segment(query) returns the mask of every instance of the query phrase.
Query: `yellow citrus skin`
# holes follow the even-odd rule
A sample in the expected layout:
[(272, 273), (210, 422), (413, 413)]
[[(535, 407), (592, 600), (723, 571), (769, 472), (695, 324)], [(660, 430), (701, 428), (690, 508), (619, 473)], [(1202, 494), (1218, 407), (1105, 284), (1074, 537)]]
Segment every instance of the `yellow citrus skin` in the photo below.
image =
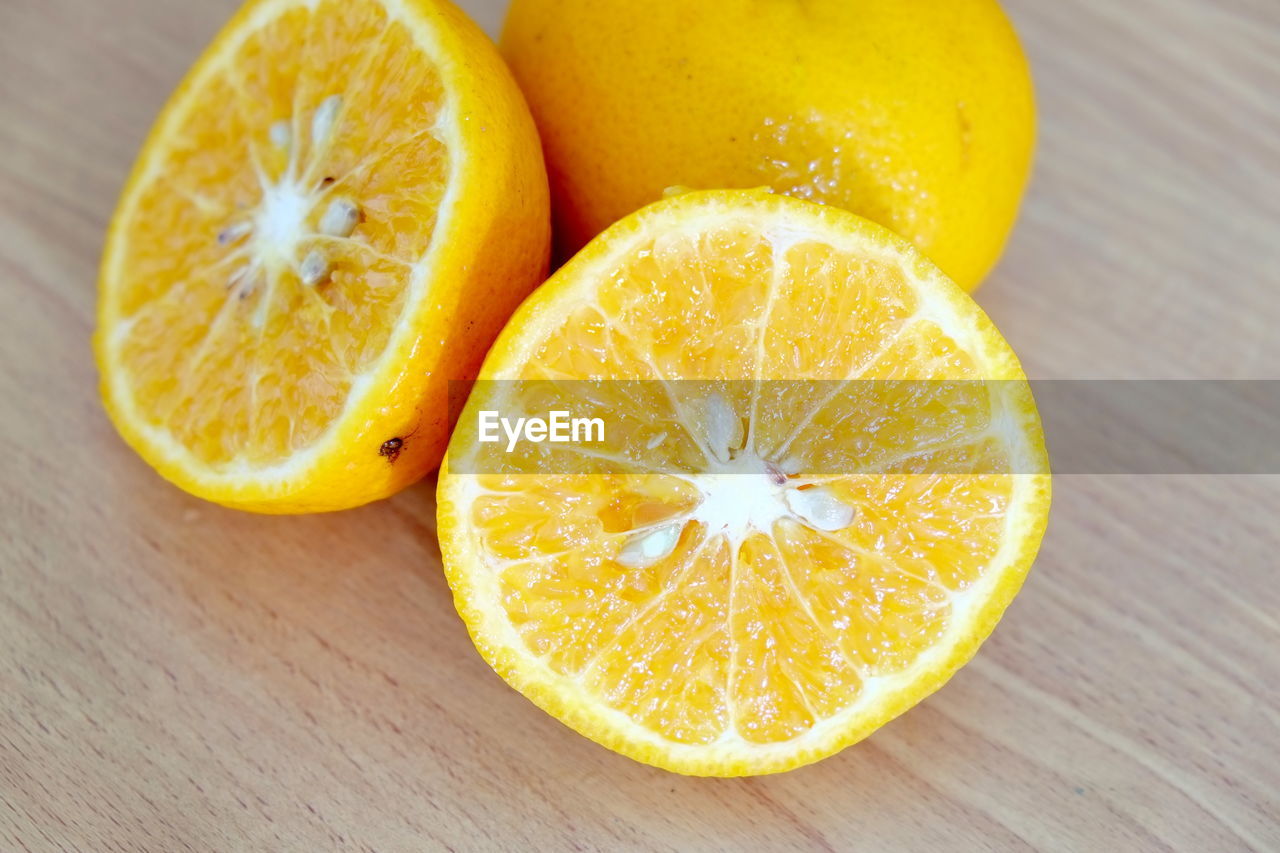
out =
[(766, 186), (791, 195), (842, 207), (888, 227), (911, 241), (967, 291), (976, 287), (998, 259), (1015, 220), (1032, 161), (1035, 115), (1031, 77), (1015, 31), (995, 0), (796, 0), (789, 2), (654, 0), (513, 0), (502, 36), (501, 46), (530, 104), (545, 146), (560, 246), (570, 254), (614, 221), (656, 199), (671, 185), (702, 189)]
[[(295, 513), (343, 509), (385, 497), (418, 480), (438, 465), (448, 439), (449, 381), (474, 376), (487, 348), (515, 306), (545, 277), (551, 241), (548, 187), (535, 126), (519, 91), (493, 44), (465, 15), (445, 0), (249, 0), (209, 46), (165, 105), (137, 159), (108, 232), (100, 268), (98, 321), (94, 343), (105, 407), (122, 436), (159, 474), (192, 494), (229, 507), (269, 513)], [(225, 175), (227, 184), (250, 176), (248, 152), (270, 151), (269, 123), (288, 125), (287, 102), (308, 108), (302, 119), (293, 119), (294, 145), (326, 93), (347, 91), (347, 104), (396, 103), (395, 80), (404, 81), (422, 69), (397, 67), (396, 62), (433, 65), (417, 77), (431, 94), (396, 107), (410, 112), (378, 119), (432, 138), (433, 150), (416, 155), (413, 140), (380, 150), (380, 134), (353, 105), (340, 119), (369, 142), (344, 156), (401, 158), (410, 168), (373, 170), (385, 198), (426, 211), (417, 235), (404, 225), (413, 215), (385, 213), (383, 200), (363, 212), (353, 242), (368, 225), (391, 247), (416, 241), (423, 254), (396, 259), (395, 274), (380, 271), (368, 246), (352, 248), (347, 280), (371, 293), (379, 274), (406, 295), (383, 329), (365, 329), (353, 318), (342, 345), (359, 350), (364, 333), (379, 341), (313, 441), (272, 455), (251, 445), (270, 431), (242, 430), (242, 445), (259, 459), (210, 462), (149, 409), (142, 382), (128, 364), (126, 338), (134, 291), (152, 286), (131, 262), (140, 235), (153, 243), (173, 234), (177, 245), (207, 245), (187, 235), (161, 231), (147, 221), (171, 175)], [(395, 47), (344, 66), (308, 68), (300, 58), (326, 38), (366, 46), (343, 28), (382, 26), (389, 19)], [(216, 127), (201, 146), (185, 142), (205, 114), (238, 115), (226, 104), (230, 78), (274, 89), (243, 104), (267, 117), (233, 139), (219, 136)], [(304, 349), (330, 346), (316, 323), (303, 331), (278, 331), (286, 346), (258, 358), (259, 370), (287, 364)], [(282, 282), (267, 325), (310, 304), (294, 277)], [(401, 173), (425, 181), (431, 169), (441, 170), (438, 194), (421, 199), (394, 195)], [(157, 360), (171, 359), (175, 376), (192, 347), (156, 335)], [(382, 62), (394, 84), (352, 78)], [(306, 372), (302, 382), (281, 382), (276, 396), (305, 393)], [(266, 58), (243, 47), (256, 38), (269, 45)], [(309, 75), (300, 95), (280, 90)], [(426, 109), (438, 110), (435, 126), (421, 127)], [(202, 220), (199, 240), (213, 246), (213, 234)], [(215, 376), (197, 376), (201, 388), (218, 387)], [(231, 197), (233, 191), (209, 186), (209, 195)], [(323, 211), (323, 202), (310, 214), (312, 227)], [(304, 246), (293, 257), (294, 270), (306, 250)]]
[[(474, 424), (479, 410), (504, 410), (504, 380), (549, 377), (635, 378), (701, 353), (724, 352), (701, 362), (704, 378), (751, 376), (734, 354), (756, 352), (734, 333), (780, 325), (792, 331), (798, 368), (772, 367), (762, 378), (830, 377), (810, 366), (850, 346), (880, 349), (883, 312), (908, 311), (903, 328), (943, 328), (948, 338), (875, 357), (893, 376), (1002, 379), (1014, 393), (998, 423), (1001, 446), (1018, 474), (977, 475), (1003, 495), (999, 512), (983, 504), (955, 512), (929, 499), (903, 498), (899, 515), (887, 511), (892, 500), (863, 503), (854, 517), (870, 524), (865, 549), (921, 548), (939, 530), (952, 530), (913, 572), (939, 577), (969, 564), (969, 580), (954, 585), (945, 629), (927, 619), (917, 624), (929, 638), (863, 688), (813, 725), (775, 736), (714, 722), (694, 736), (669, 722), (701, 717), (739, 686), (739, 717), (752, 701), (741, 690), (765, 672), (731, 664), (725, 694), (697, 689), (699, 673), (715, 669), (725, 646), (686, 659), (680, 651), (690, 636), (711, 636), (725, 589), (708, 564), (679, 580), (667, 562), (655, 566), (656, 578), (617, 569), (623, 534), (593, 524), (590, 506), (623, 481), (519, 473), (508, 478), (473, 472), (479, 448), (474, 430), (456, 429), (439, 476), (437, 525), (445, 569), (460, 614), (482, 656), (512, 687), (583, 736), (634, 759), (686, 775), (735, 776), (781, 772), (818, 760), (853, 744), (931, 694), (973, 656), (1021, 587), (1045, 533), (1052, 484), (1038, 415), (1015, 354), (974, 301), (910, 245), (878, 225), (839, 210), (760, 191), (691, 192), (648, 206), (608, 228), (523, 302), (490, 350), (461, 421)], [(798, 264), (811, 245), (836, 247), (868, 261), (851, 277), (830, 262), (808, 265), (791, 280), (789, 304), (736, 296), (772, 275), (761, 235)], [(731, 591), (724, 631), (740, 662), (756, 631), (806, 622), (801, 605), (764, 606), (759, 617), (735, 616)], [(851, 641), (875, 625), (822, 638), (783, 632), (779, 641), (799, 671), (814, 665), (820, 643)], [(675, 689), (634, 704), (626, 698), (629, 673), (669, 678)], [(664, 264), (679, 247), (730, 254), (735, 260), (718, 266)], [(636, 314), (613, 334), (599, 333), (601, 319), (639, 304), (651, 306), (648, 325)], [(877, 593), (847, 596), (829, 615), (841, 619), (866, 607), (882, 613)], [(603, 642), (615, 682), (572, 664), (577, 653), (601, 660), (596, 642)], [(607, 342), (644, 334), (639, 361)], [(814, 573), (795, 595), (829, 604)], [(748, 579), (731, 577), (729, 587), (745, 608), (768, 598), (743, 597)], [(890, 474), (866, 480), (891, 492), (914, 479)], [(889, 599), (917, 581), (905, 575), (880, 589)], [(846, 565), (837, 574), (861, 577), (877, 558), (867, 550), (869, 562)], [(671, 615), (647, 633), (631, 627), (666, 609)], [(835, 447), (851, 441), (838, 431), (822, 430), (816, 439)], [(703, 281), (686, 305), (677, 293), (681, 284)], [(919, 514), (924, 527), (877, 521)], [(654, 708), (666, 709), (658, 723), (644, 714)], [(602, 452), (634, 458), (611, 445)], [(788, 414), (772, 425), (786, 432)], [(909, 645), (920, 633), (900, 634)]]

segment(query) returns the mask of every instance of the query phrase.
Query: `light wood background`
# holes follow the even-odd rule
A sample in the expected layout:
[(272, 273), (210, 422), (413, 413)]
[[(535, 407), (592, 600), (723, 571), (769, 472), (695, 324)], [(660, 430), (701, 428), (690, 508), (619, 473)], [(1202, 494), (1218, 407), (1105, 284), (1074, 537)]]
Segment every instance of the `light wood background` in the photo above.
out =
[[(105, 225), (129, 163), (167, 91), (231, 11), (234, 0), (0, 0), (0, 849), (113, 851), (707, 848), (1160, 850), (1280, 850), (1280, 477), (1059, 477), (1050, 532), (1028, 585), (980, 656), (937, 695), (860, 745), (808, 769), (756, 780), (691, 780), (635, 764), (579, 738), (506, 687), (473, 652), (439, 571), (431, 481), (379, 505), (326, 517), (270, 518), (225, 511), (181, 494), (151, 473), (116, 437), (98, 405), (90, 347), (96, 262)], [(1038, 174), (1006, 260), (979, 296), (1037, 377), (1280, 378), (1280, 4), (1273, 0), (1008, 0), (1037, 73), (1042, 117)], [(498, 0), (470, 4), (492, 33), (501, 17)]]

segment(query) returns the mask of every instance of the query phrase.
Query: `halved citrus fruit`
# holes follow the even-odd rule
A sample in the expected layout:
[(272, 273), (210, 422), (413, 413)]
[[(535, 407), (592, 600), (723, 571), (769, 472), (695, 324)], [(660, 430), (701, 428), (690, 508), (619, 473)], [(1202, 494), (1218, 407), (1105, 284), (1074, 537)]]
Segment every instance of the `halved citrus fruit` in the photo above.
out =
[[(977, 650), (1019, 588), (1039, 546), (1050, 500), (1047, 461), (1036, 408), (1014, 353), (974, 302), (904, 240), (848, 212), (757, 191), (689, 193), (645, 208), (606, 231), (522, 305), (492, 348), (452, 439), (439, 482), (439, 535), (455, 602), (481, 653), (509, 683), (578, 732), (634, 758), (686, 774), (733, 775), (776, 772), (816, 760), (858, 740), (938, 687)], [(532, 413), (577, 381), (590, 387), (558, 398), (581, 403), (574, 415), (602, 419), (603, 435), (567, 443), (486, 441), (480, 418)]]
[(448, 381), (470, 377), (508, 314), (545, 274), (549, 242), (548, 189), (537, 136), (521, 96), (491, 42), (445, 0), (253, 0), (241, 9), (196, 64), (159, 116), (127, 182), (109, 232), (101, 265), (99, 315), (95, 343), (106, 407), (125, 439), (164, 476), (199, 496), (231, 506), (273, 512), (337, 509), (384, 497), (436, 466), (447, 442)]

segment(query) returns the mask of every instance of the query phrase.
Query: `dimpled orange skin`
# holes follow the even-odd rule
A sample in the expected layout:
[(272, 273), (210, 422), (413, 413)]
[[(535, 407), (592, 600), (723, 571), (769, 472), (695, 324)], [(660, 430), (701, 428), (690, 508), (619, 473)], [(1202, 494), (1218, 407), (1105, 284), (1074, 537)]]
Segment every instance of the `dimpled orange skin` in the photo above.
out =
[(974, 289), (998, 260), (1013, 226), (1031, 166), (1036, 130), (1031, 75), (1015, 31), (995, 0), (719, 0), (710, 4), (680, 0), (513, 0), (500, 43), (539, 125), (549, 168), (560, 250), (568, 254), (621, 217), (661, 197), (666, 187), (727, 188), (760, 186), (849, 209), (904, 235), (966, 289)]

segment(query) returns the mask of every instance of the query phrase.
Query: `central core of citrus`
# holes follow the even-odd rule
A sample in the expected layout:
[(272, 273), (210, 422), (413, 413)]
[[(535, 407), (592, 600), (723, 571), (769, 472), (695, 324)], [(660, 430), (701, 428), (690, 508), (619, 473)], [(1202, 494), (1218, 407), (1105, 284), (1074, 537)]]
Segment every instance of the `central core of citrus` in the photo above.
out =
[(754, 532), (772, 537), (776, 522), (785, 520), (814, 531), (835, 531), (848, 527), (855, 515), (854, 507), (820, 482), (790, 478), (776, 465), (750, 449), (740, 449), (709, 457), (705, 472), (682, 475), (681, 479), (697, 493), (696, 503), (675, 521), (644, 526), (627, 538), (620, 555), (620, 562), (633, 568), (651, 567), (670, 556), (687, 530), (693, 530), (695, 539), (704, 542), (723, 539), (735, 553)]
[(736, 545), (741, 542), (751, 528), (769, 532), (778, 519), (792, 514), (784, 499), (785, 486), (778, 483), (774, 467), (751, 450), (736, 451), (725, 463), (712, 459), (707, 473), (690, 476), (692, 483), (702, 494), (702, 500), (690, 517), (705, 524), (709, 535), (724, 534)]
[(262, 203), (257, 219), (255, 246), (258, 257), (265, 263), (278, 262), (292, 265), (298, 244), (309, 230), (306, 226), (306, 220), (314, 203), (297, 185), (290, 182), (266, 183), (262, 188)]

